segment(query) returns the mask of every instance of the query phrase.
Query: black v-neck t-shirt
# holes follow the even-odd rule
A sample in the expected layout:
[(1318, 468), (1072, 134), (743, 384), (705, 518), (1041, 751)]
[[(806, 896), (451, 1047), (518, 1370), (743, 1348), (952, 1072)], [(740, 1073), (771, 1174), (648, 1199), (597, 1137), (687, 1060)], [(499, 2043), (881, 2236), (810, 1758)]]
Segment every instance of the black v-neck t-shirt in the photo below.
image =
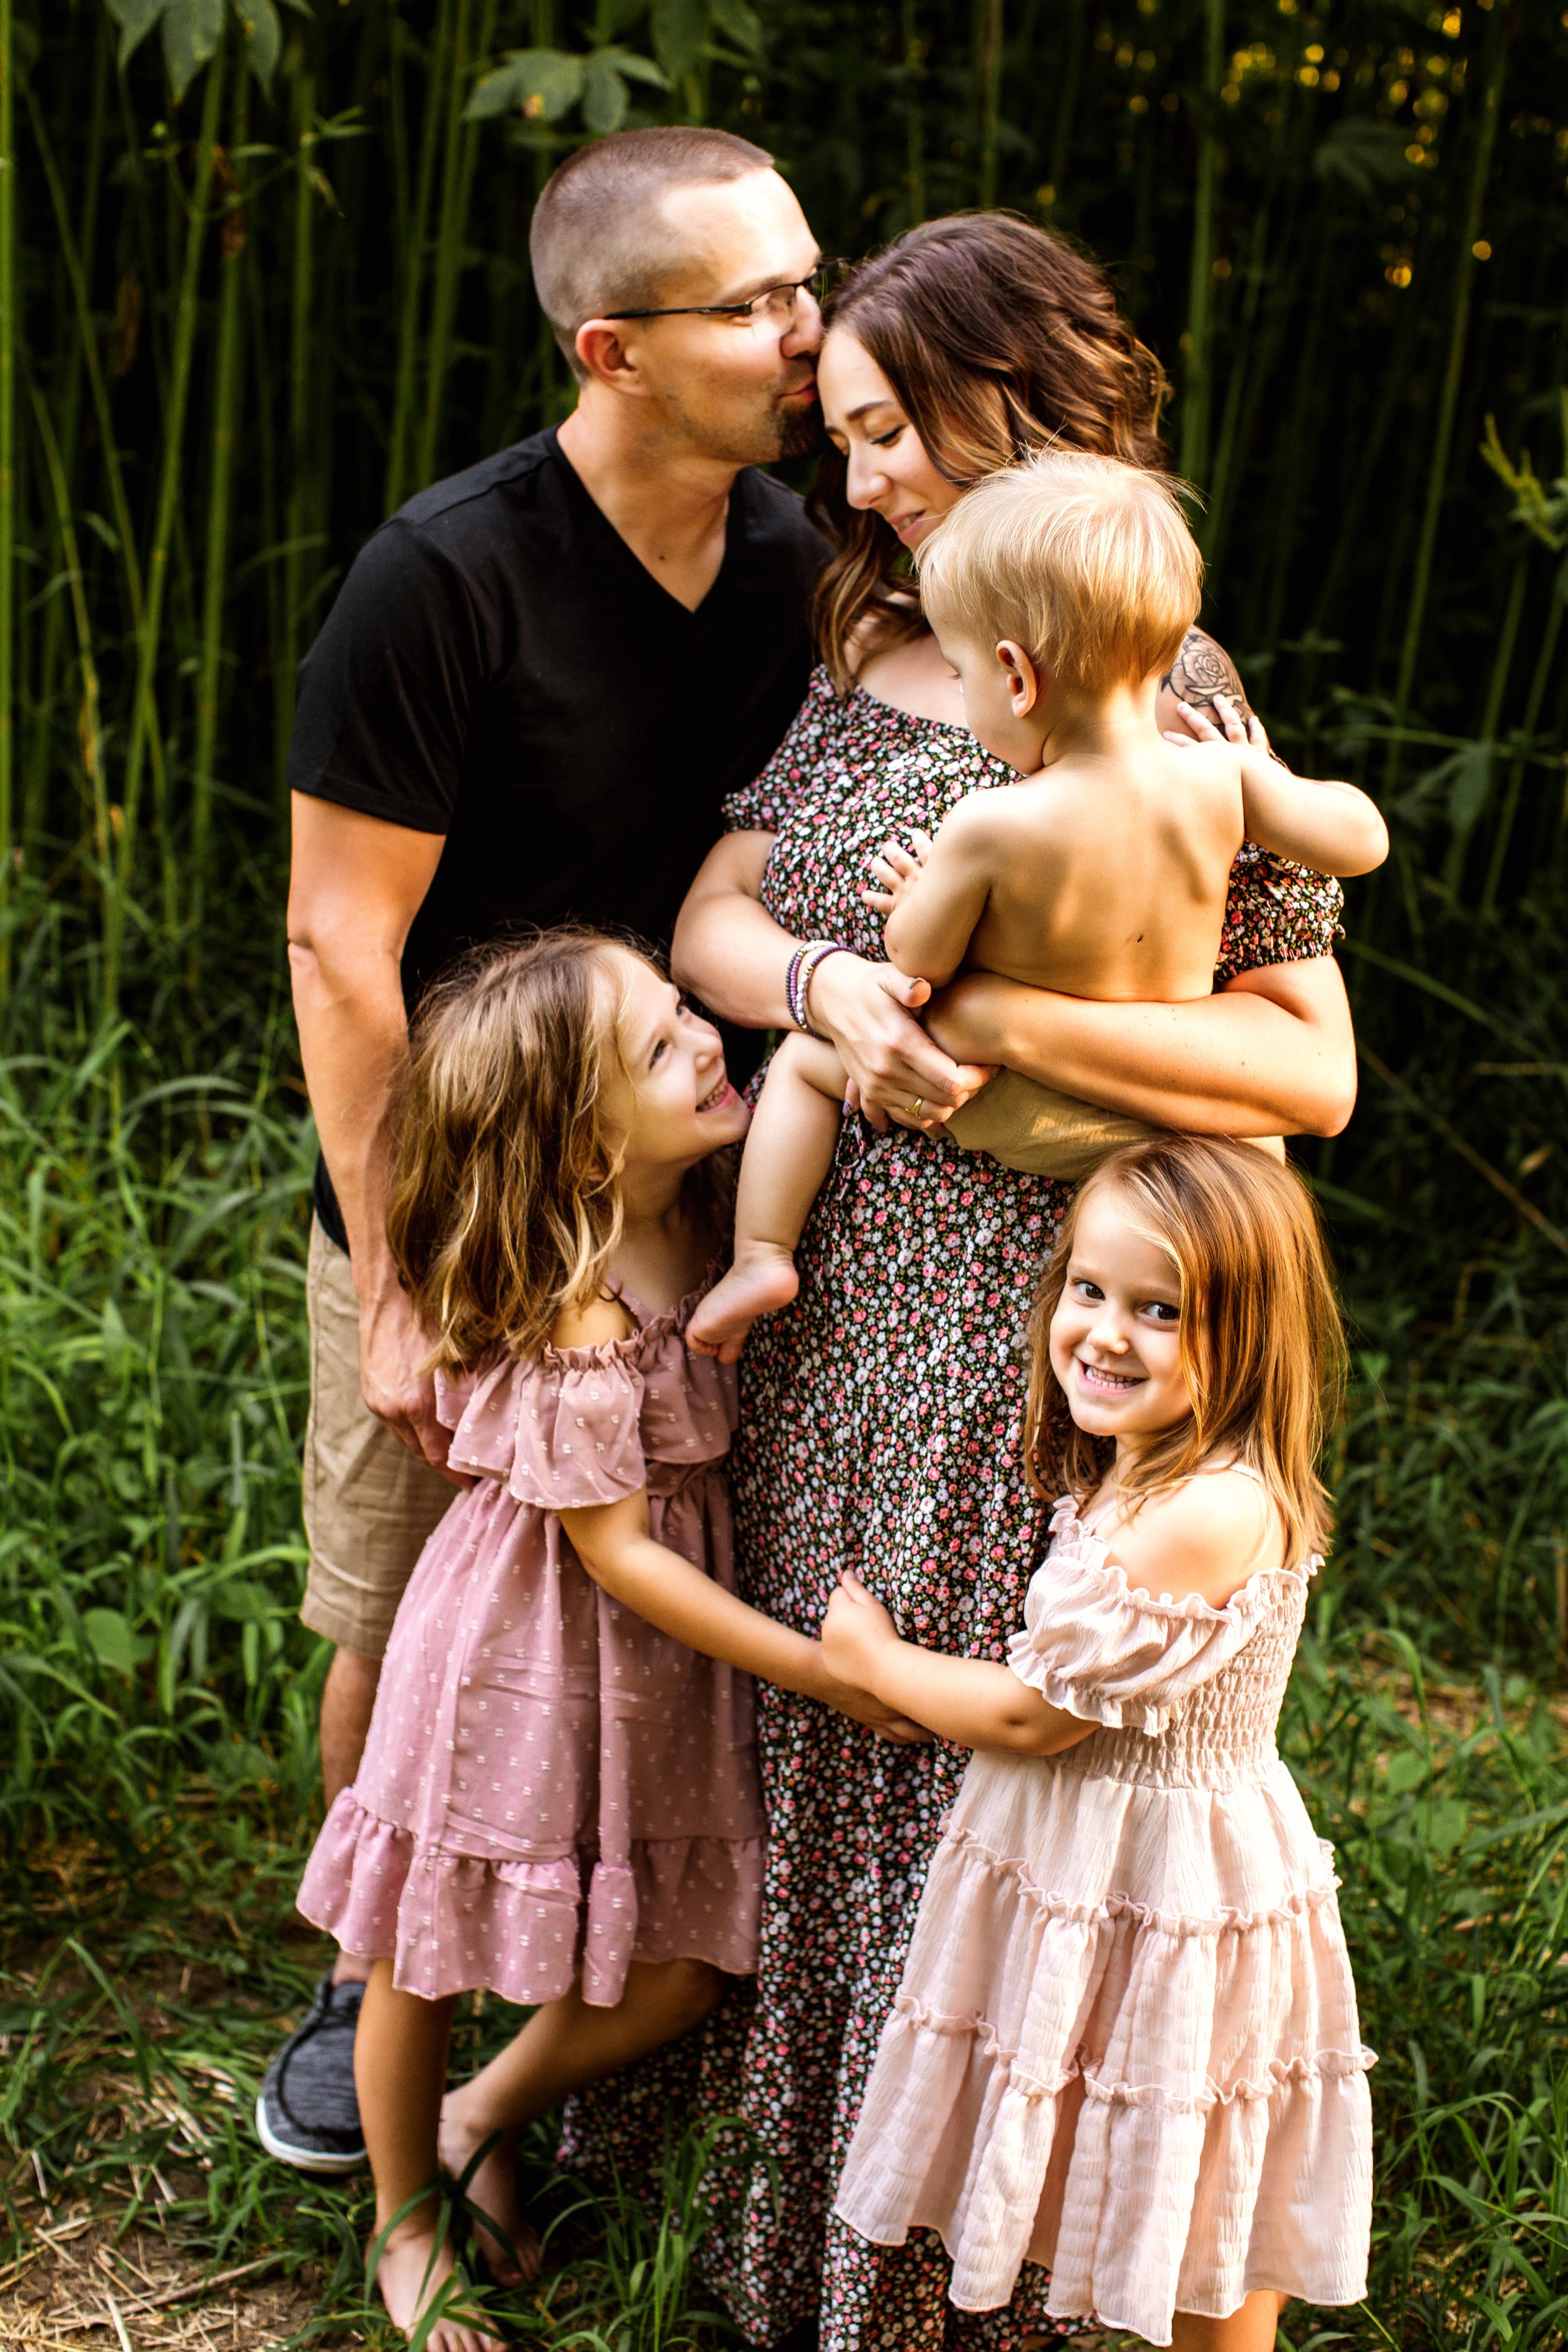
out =
[[(302, 669), (288, 776), (290, 789), (446, 839), (438, 866), (406, 940), (402, 976), (409, 1006), (458, 951), (496, 934), (575, 919), (667, 946), (684, 893), (720, 830), (721, 802), (764, 766), (804, 698), (810, 671), (809, 593), (826, 551), (795, 493), (764, 473), (742, 470), (731, 489), (724, 557), (713, 586), (694, 614), (658, 583), (590, 498), (549, 429), (416, 497), (370, 539), (354, 562)], [(323, 1167), (318, 1168), (317, 1205), (327, 1231), (342, 1244), (342, 1220)]]

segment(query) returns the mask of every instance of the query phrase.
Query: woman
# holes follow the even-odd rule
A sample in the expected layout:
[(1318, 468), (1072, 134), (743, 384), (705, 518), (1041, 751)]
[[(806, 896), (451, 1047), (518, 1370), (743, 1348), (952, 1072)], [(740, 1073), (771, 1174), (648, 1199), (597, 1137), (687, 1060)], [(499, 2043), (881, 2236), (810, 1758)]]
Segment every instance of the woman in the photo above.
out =
[[(729, 1020), (761, 1028), (787, 1025), (786, 971), (803, 941), (844, 941), (810, 980), (809, 1017), (843, 1054), (866, 1118), (848, 1121), (799, 1254), (800, 1300), (752, 1331), (742, 1363), (742, 1422), (731, 1467), (745, 1596), (794, 1626), (816, 1632), (841, 1569), (857, 1570), (914, 1641), (957, 1654), (1000, 1658), (1018, 1622), (1041, 1532), (1019, 1458), (1026, 1310), (1068, 1189), (958, 1151), (939, 1131), (960, 1095), (955, 1062), (1002, 1063), (1070, 1093), (1161, 1124), (1232, 1135), (1338, 1130), (1353, 1101), (1354, 1050), (1331, 946), (1338, 890), (1243, 854), (1232, 887), (1221, 993), (1186, 1005), (1091, 1005), (974, 974), (948, 990), (922, 1029), (905, 1010), (860, 890), (888, 834), (934, 826), (963, 793), (1009, 780), (965, 731), (956, 685), (904, 589), (902, 558), (974, 479), (1052, 438), (1158, 467), (1159, 367), (1121, 321), (1103, 274), (1044, 232), (999, 215), (926, 224), (862, 267), (830, 304), (819, 378), (830, 442), (821, 496), (840, 543), (818, 592), (823, 667), (774, 761), (726, 810), (731, 828), (693, 884), (675, 940), (677, 977)], [(741, 2107), (779, 2169), (780, 2208), (760, 2172), (721, 2272), (735, 2316), (754, 2340), (773, 2345), (818, 2303), (830, 2352), (925, 2352), (1039, 2341), (1045, 2275), (1027, 2267), (1010, 2312), (965, 2316), (946, 2305), (947, 2260), (934, 2237), (874, 2249), (828, 2218), (834, 2185), (903, 1961), (927, 1864), (966, 1760), (957, 1748), (889, 1746), (787, 1694), (763, 1690), (760, 1732), (771, 1843), (758, 1994), (737, 2086), (710, 2059), (704, 2090)], [(1185, 699), (1238, 688), (1223, 654), (1195, 636), (1173, 683)]]

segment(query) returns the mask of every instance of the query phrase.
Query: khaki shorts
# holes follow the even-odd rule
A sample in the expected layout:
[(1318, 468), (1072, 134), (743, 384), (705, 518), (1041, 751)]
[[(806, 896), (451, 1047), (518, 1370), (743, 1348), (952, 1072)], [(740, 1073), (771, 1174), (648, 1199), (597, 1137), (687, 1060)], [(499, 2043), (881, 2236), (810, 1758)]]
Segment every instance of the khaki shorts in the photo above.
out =
[(342, 1647), (374, 1660), (383, 1656), (402, 1594), (427, 1538), (459, 1491), (411, 1454), (363, 1402), (360, 1389), (358, 1304), (347, 1255), (327, 1237), (318, 1219), (311, 1224), (307, 1295), (310, 1340), (310, 1401), (303, 1459), (303, 1509), (310, 1557), (301, 1618), (307, 1627)]

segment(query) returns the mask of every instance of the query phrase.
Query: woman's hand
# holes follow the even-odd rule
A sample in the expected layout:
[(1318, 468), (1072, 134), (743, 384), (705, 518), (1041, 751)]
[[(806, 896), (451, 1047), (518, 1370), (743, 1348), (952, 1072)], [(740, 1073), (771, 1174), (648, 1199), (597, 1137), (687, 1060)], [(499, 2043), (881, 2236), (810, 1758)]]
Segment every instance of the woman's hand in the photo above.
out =
[(912, 1016), (931, 997), (929, 982), (900, 973), (894, 966), (839, 952), (819, 963), (809, 982), (812, 1023), (830, 1038), (843, 1058), (849, 1081), (848, 1100), (882, 1133), (890, 1118), (906, 1127), (934, 1132), (990, 1078), (991, 1070), (953, 1064)]
[(830, 1671), (847, 1683), (865, 1691), (874, 1691), (879, 1661), (884, 1662), (890, 1648), (897, 1648), (900, 1638), (889, 1612), (851, 1571), (844, 1570), (829, 1601), (821, 1634), (825, 1657)]

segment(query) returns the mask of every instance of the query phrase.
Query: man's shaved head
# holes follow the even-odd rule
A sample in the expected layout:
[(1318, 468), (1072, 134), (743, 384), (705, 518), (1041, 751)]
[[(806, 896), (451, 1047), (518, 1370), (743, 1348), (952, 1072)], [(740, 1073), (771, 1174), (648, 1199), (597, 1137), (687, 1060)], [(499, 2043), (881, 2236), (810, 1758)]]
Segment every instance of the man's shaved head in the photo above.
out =
[(558, 166), (536, 204), (531, 232), (531, 257), (538, 298), (575, 376), (584, 379), (574, 341), (584, 321), (613, 312), (658, 306), (666, 281), (685, 258), (665, 213), (663, 198), (674, 190), (737, 180), (773, 169), (773, 157), (752, 143), (719, 129), (668, 127), (617, 132), (580, 149)]

